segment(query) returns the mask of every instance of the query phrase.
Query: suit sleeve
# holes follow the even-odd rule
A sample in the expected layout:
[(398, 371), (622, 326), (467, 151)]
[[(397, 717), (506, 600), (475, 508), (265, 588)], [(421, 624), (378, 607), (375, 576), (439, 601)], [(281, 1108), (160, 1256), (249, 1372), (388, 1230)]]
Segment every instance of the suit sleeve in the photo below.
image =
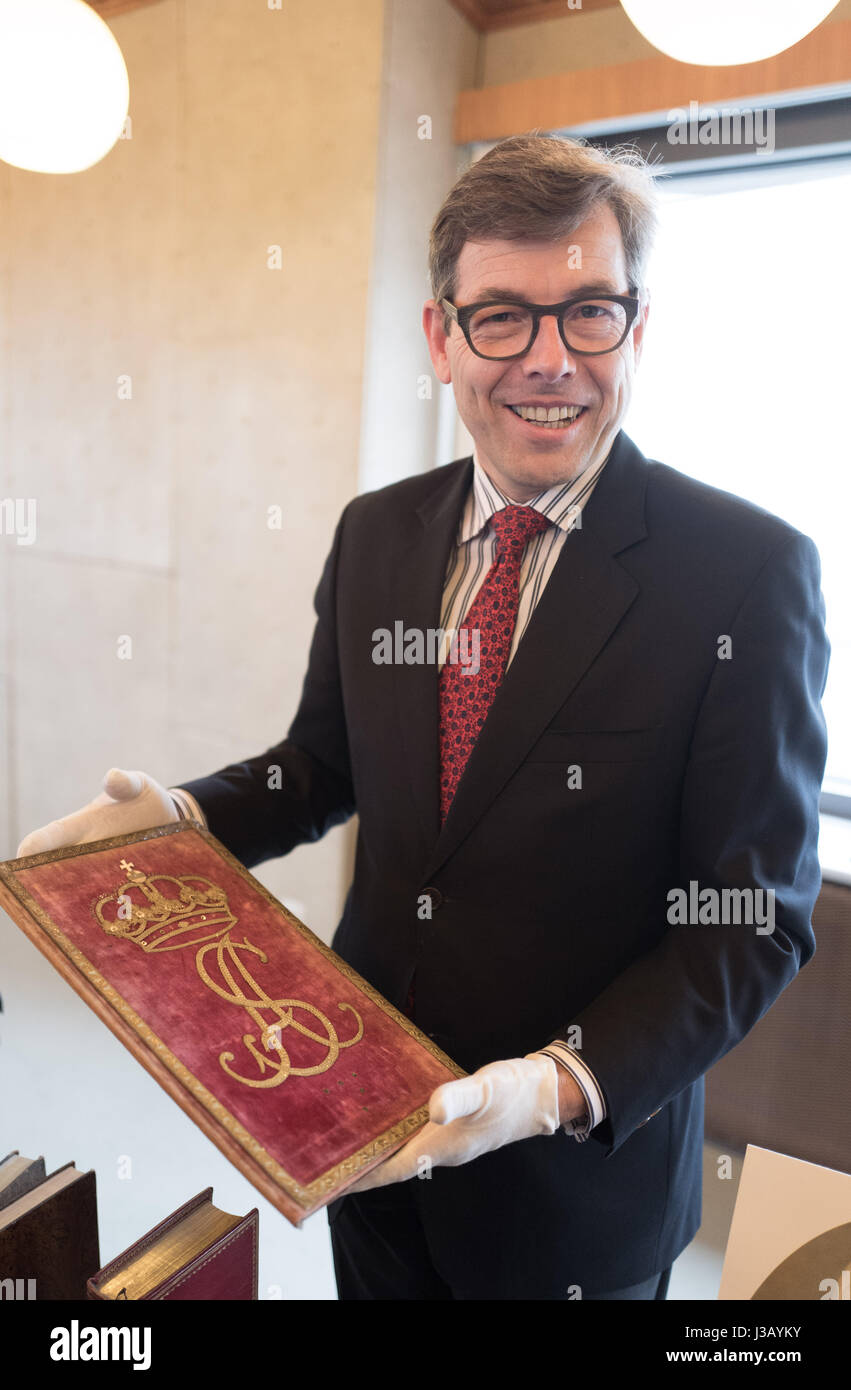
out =
[(572, 1022), (582, 1027), (582, 1055), (604, 1091), (608, 1117), (590, 1136), (606, 1146), (608, 1158), (649, 1117), (702, 1075), (746, 1035), (816, 950), (810, 916), (821, 884), (817, 852), (819, 792), (826, 758), (825, 726), (820, 704), (829, 660), (817, 549), (807, 537), (796, 532), (770, 555), (741, 604), (731, 629), (730, 659), (717, 659), (695, 724), (683, 782), (679, 843), (679, 889), (724, 889), (763, 890), (755, 899), (766, 916), (773, 893), (773, 925), (728, 924), (672, 923), (671, 907), (664, 907), (664, 933), (657, 946), (626, 968)]
[(317, 616), (299, 707), (285, 739), (264, 752), (199, 779), (181, 782), (181, 788), (193, 795), (204, 812), (210, 831), (248, 868), (286, 853), (298, 844), (318, 839), (331, 827), (348, 819), (355, 810), (347, 733), (338, 661), (336, 614), (336, 590), (340, 545), (347, 508), (341, 517), (313, 602)]

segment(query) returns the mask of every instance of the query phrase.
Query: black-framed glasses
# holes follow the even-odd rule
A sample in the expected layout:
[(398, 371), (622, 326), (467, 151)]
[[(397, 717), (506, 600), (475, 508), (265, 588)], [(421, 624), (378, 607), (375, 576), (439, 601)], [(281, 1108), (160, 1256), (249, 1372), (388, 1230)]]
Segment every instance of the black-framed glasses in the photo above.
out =
[(476, 355), (489, 360), (503, 360), (522, 357), (528, 352), (536, 338), (541, 318), (553, 314), (557, 319), (561, 338), (568, 350), (579, 355), (601, 355), (617, 349), (625, 340), (637, 316), (640, 300), (636, 296), (599, 295), (591, 297), (576, 297), (553, 305), (537, 305), (509, 299), (484, 301), (458, 307), (446, 298), (440, 301), (442, 307), (459, 325), (471, 349)]

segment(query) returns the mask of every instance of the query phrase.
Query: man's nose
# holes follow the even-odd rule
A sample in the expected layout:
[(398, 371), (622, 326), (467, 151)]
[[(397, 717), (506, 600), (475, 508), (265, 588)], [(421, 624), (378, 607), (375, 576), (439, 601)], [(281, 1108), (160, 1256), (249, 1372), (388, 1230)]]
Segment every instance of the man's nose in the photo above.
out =
[(566, 374), (572, 374), (576, 369), (576, 360), (565, 346), (560, 334), (558, 322), (555, 314), (541, 316), (535, 340), (522, 362), (526, 373), (537, 373), (555, 379)]

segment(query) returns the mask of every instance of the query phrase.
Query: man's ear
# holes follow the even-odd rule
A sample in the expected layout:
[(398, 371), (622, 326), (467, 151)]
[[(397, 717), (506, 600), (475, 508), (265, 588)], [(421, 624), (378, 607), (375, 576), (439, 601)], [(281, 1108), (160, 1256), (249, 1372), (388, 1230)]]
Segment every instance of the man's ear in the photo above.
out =
[(638, 367), (642, 355), (645, 331), (650, 309), (650, 295), (648, 289), (643, 289), (640, 297), (641, 301), (633, 332), (634, 366)]
[(431, 360), (439, 380), (444, 384), (449, 384), (451, 380), (451, 373), (448, 353), (446, 349), (447, 335), (444, 329), (444, 311), (433, 298), (425, 303), (423, 310), (422, 325), (427, 341)]

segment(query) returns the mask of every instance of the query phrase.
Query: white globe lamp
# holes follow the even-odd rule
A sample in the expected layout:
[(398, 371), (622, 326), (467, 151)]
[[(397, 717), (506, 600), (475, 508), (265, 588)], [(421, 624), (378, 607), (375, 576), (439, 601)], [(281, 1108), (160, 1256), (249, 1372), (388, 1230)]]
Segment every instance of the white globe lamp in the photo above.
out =
[(129, 104), (129, 80), (121, 50), (107, 25), (84, 0), (0, 0), (0, 159), (21, 169), (49, 173), (73, 173), (89, 168), (105, 156), (121, 134)]
[(710, 66), (727, 66), (756, 62), (772, 56), (794, 45), (815, 28), (835, 7), (839, 0), (710, 0), (621, 0), (624, 10), (631, 21), (650, 43), (667, 55), (683, 63)]

